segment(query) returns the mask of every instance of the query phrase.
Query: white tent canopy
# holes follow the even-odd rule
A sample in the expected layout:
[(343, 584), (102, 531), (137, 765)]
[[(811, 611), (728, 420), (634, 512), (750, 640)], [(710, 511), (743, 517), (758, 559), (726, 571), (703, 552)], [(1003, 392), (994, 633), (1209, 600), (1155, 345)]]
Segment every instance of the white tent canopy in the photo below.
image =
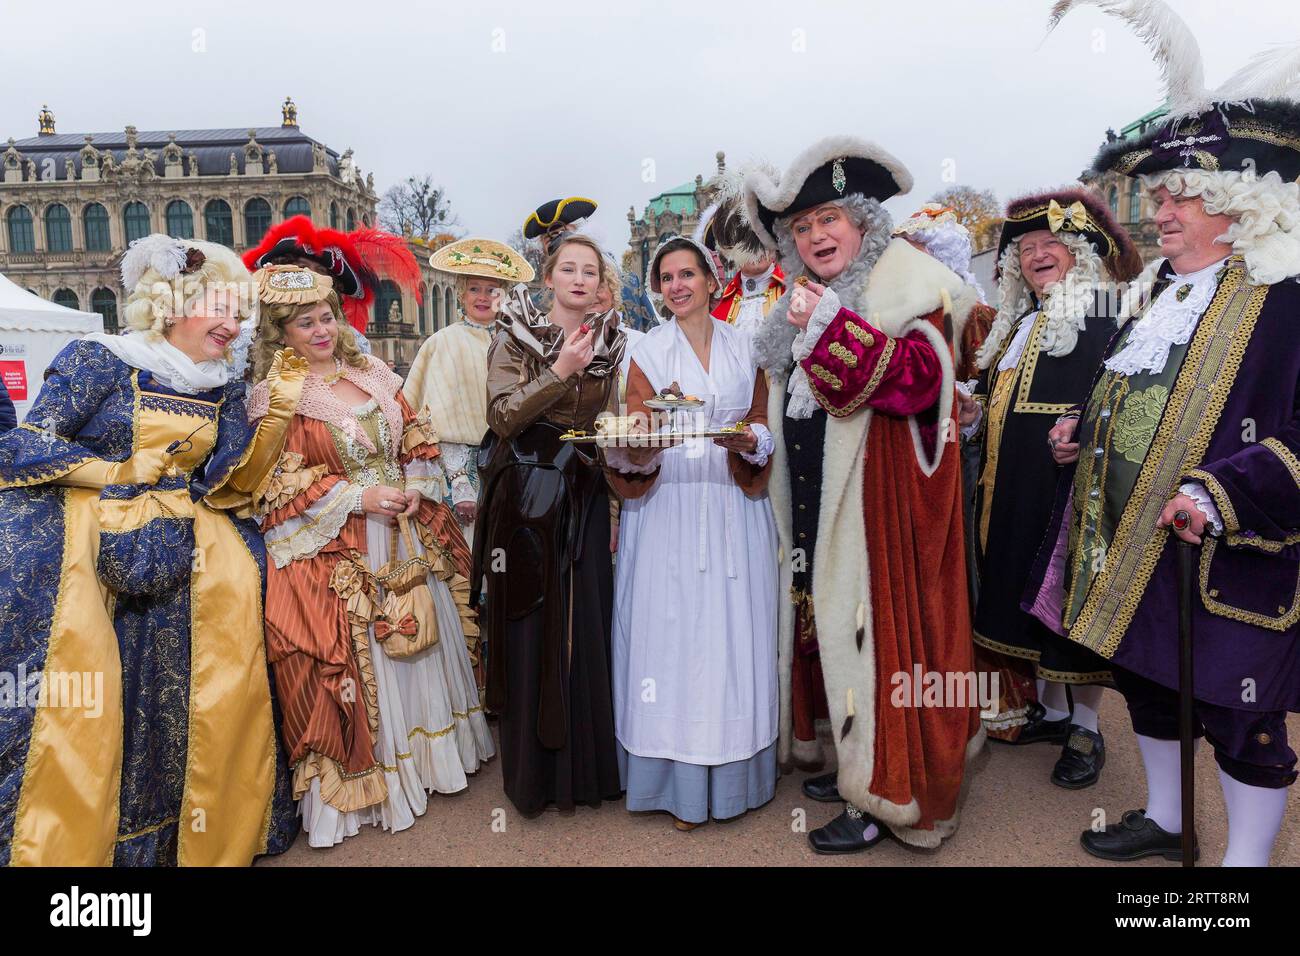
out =
[(19, 286), (0, 273), (0, 374), (15, 405), (20, 423), (40, 390), (46, 368), (58, 353), (71, 341), (104, 329), (101, 315), (71, 309), (43, 299)]

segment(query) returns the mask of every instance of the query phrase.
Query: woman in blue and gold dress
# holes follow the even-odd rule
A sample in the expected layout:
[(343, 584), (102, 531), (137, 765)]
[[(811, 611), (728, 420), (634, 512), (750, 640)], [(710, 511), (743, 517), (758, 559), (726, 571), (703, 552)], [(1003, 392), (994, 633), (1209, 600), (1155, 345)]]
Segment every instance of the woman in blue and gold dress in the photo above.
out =
[(16, 865), (248, 865), (256, 855), (286, 850), (297, 829), (283, 756), (278, 750), (263, 638), (264, 546), (254, 523), (231, 512), (244, 508), (276, 460), (305, 375), (291, 352), (278, 357), (270, 413), (255, 431), (246, 423), (243, 382), (232, 380), (224, 355), (253, 299), (249, 275), (233, 252), (210, 243), (150, 236), (134, 243), (121, 262), (130, 334), (95, 334), (71, 344), (56, 357), (25, 423), (0, 437), (0, 673), (11, 677), (0, 711), (0, 863)]

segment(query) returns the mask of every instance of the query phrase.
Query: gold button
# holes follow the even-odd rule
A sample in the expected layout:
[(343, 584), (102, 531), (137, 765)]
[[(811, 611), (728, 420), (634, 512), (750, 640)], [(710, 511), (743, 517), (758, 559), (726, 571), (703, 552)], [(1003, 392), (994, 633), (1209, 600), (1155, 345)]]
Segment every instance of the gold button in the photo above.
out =
[(806, 539), (806, 534), (801, 532), (800, 534), (799, 532), (799, 538), (802, 539)]
[(1256, 738), (1259, 744), (1266, 746), (1271, 743), (1271, 736), (1267, 733), (1259, 733)]
[(806, 510), (806, 506), (803, 504), (799, 504), (797, 509), (801, 511)]
[(801, 445), (797, 443), (793, 446), (796, 451), (802, 450), (801, 449)]
[(805, 476), (800, 475), (799, 477), (799, 481), (804, 482), (802, 481), (806, 481), (806, 480)]
[(1280, 615), (1285, 615), (1288, 609), (1283, 606), (1279, 606), (1277, 613)]
[(1209, 594), (1210, 598), (1217, 598), (1220, 593), (1218, 589), (1210, 589)]

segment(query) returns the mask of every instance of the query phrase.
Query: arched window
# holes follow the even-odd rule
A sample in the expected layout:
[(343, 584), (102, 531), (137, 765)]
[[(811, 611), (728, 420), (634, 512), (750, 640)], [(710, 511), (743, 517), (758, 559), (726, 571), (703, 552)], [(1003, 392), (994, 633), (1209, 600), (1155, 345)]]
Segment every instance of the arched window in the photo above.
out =
[(66, 288), (61, 288), (56, 290), (52, 297), (52, 301), (57, 304), (69, 308), (79, 310), (79, 301), (77, 295), (73, 290)]
[(1117, 220), (1119, 217), (1119, 195), (1117, 187), (1112, 186), (1108, 194), (1108, 202), (1111, 213)]
[(393, 281), (385, 279), (380, 282), (375, 296), (373, 319), (377, 324), (387, 323), (392, 302), (396, 302), (398, 306), (398, 315), (401, 316), (401, 291)]
[(440, 286), (434, 285), (431, 288), (429, 302), (432, 323), (431, 332), (439, 331), (443, 326), (441, 305), (442, 299), (442, 291)]
[(1141, 218), (1141, 208), (1140, 181), (1136, 178), (1131, 178), (1128, 197), (1128, 219), (1129, 223), (1138, 223)]
[(92, 292), (90, 302), (92, 311), (98, 313), (103, 319), (106, 332), (116, 332), (118, 328), (117, 311), (117, 305), (115, 293), (110, 289), (101, 287), (96, 289)]
[(336, 202), (331, 201), (329, 209), (329, 223), (331, 229), (339, 229), (339, 210)]
[(447, 287), (444, 292), (445, 312), (445, 322), (449, 325), (456, 320), (457, 315), (454, 289), (451, 287)]
[(348, 207), (346, 215), (346, 232), (352, 232), (356, 228), (355, 221), (356, 223), (355, 211), (353, 207)]
[(417, 332), (421, 335), (427, 334), (427, 311), (426, 304), (428, 300), (427, 287), (422, 287), (422, 292), (420, 300), (417, 304), (418, 318)]
[(193, 217), (191, 208), (187, 202), (180, 200), (174, 200), (168, 204), (165, 211), (166, 225), (166, 231), (169, 236), (180, 239), (194, 239)]
[(83, 212), (83, 224), (87, 251), (105, 252), (111, 250), (111, 242), (109, 218), (107, 210), (101, 203), (90, 203)]
[(260, 243), (265, 234), (271, 226), (272, 210), (268, 202), (261, 198), (255, 198), (248, 201), (244, 209), (245, 228), (246, 232), (246, 246), (253, 247)]
[(18, 205), (10, 208), (6, 216), (9, 247), (9, 253), (29, 253), (34, 252), (34, 238), (32, 217), (26, 206)]
[(132, 201), (125, 206), (123, 212), (123, 219), (125, 240), (128, 245), (133, 241), (149, 234), (151, 230), (149, 210), (143, 203)]
[(72, 239), (71, 218), (69, 212), (65, 206), (57, 202), (47, 207), (44, 214), (46, 233), (46, 244), (48, 252), (72, 252)]
[(207, 240), (233, 248), (234, 240), (231, 208), (226, 201), (219, 199), (213, 199), (206, 204), (204, 213), (205, 223), (205, 236)]
[(300, 215), (310, 217), (311, 213), (311, 209), (310, 205), (306, 199), (300, 196), (291, 197), (285, 204), (284, 211), (285, 218)]

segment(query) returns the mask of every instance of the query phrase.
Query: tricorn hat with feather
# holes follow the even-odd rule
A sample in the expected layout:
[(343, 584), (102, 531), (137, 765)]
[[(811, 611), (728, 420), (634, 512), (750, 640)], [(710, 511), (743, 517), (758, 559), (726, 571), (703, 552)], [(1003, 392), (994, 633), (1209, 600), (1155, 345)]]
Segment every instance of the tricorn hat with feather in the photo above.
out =
[(1153, 52), (1166, 84), (1168, 116), (1146, 134), (1106, 145), (1093, 162), (1094, 171), (1139, 175), (1179, 169), (1200, 169), (1210, 171), (1240, 171), (1252, 167), (1260, 174), (1275, 170), (1284, 180), (1295, 181), (1300, 175), (1300, 46), (1295, 44), (1265, 50), (1213, 91), (1205, 87), (1201, 53), (1196, 39), (1184, 21), (1160, 0), (1058, 0), (1051, 9), (1049, 33), (1069, 11), (1084, 5), (1096, 6), (1128, 23)]

